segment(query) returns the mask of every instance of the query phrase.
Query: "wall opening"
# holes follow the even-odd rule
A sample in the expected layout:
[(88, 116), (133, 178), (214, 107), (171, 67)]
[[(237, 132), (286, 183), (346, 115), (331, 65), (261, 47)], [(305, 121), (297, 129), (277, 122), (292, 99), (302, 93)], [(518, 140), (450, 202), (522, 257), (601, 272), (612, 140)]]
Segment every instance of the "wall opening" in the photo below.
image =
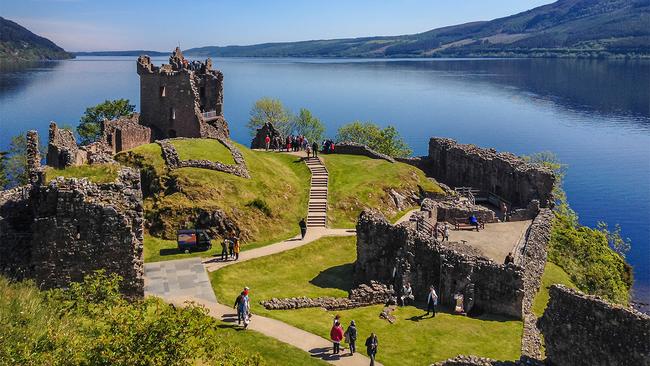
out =
[(171, 120), (175, 120), (176, 116), (175, 113), (175, 109), (176, 108), (172, 107), (170, 109), (170, 118)]
[(166, 88), (165, 86), (161, 86), (160, 89), (160, 97), (166, 97)]
[(200, 97), (203, 98), (205, 97), (205, 87), (203, 86), (201, 87), (200, 88)]

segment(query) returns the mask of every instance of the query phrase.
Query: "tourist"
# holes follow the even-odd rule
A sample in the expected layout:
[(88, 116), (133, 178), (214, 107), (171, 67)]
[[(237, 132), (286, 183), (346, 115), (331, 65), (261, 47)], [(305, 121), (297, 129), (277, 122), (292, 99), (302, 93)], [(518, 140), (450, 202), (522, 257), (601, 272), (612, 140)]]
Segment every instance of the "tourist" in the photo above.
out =
[(450, 228), (448, 223), (446, 222), (445, 222), (443, 230), (443, 241), (449, 241)]
[(304, 239), (305, 236), (307, 231), (307, 225), (305, 219), (306, 218), (302, 218), (299, 223), (299, 226), (301, 234), (301, 239)]
[(335, 315), (333, 319), (333, 325), (337, 323), (340, 323), (341, 322), (341, 318), (340, 314), (335, 314)]
[(401, 305), (405, 307), (405, 300), (408, 299), (414, 301), (414, 297), (410, 283), (407, 282), (403, 287), (401, 299)]
[(469, 218), (469, 222), (471, 226), (472, 225), (476, 227), (477, 233), (479, 230), (479, 228), (480, 224), (476, 216), (472, 213)]
[(233, 308), (237, 310), (238, 325), (240, 325), (242, 320), (243, 320), (243, 312), (244, 306), (243, 308), (242, 303), (244, 299), (245, 294), (243, 290), (238, 297), (237, 297), (235, 302)]
[(235, 255), (234, 250), (234, 240), (233, 236), (231, 236), (228, 241), (229, 241), (229, 257), (234, 258)]
[(365, 345), (367, 349), (367, 353), (370, 359), (370, 366), (374, 366), (375, 364), (375, 357), (377, 352), (378, 346), (378, 340), (377, 335), (373, 334), (372, 332), (365, 342)]
[(309, 142), (307, 138), (305, 137), (303, 137), (302, 148), (304, 150), (306, 150), (308, 148), (309, 144)]
[(291, 147), (291, 136), (287, 136), (286, 139), (286, 148), (287, 152), (289, 152)]
[(340, 342), (343, 338), (343, 330), (339, 322), (337, 321), (336, 321), (331, 329), (330, 334), (331, 339), (333, 343), (333, 354), (339, 354), (340, 350)]
[(318, 157), (318, 144), (315, 140), (312, 144), (312, 148), (313, 154), (314, 157)]
[(433, 286), (430, 286), (430, 291), (427, 298), (427, 311), (426, 315), (429, 315), (430, 312), (432, 312), (432, 317), (435, 317), (436, 314), (435, 309), (438, 300), (438, 296)]
[(351, 320), (350, 324), (345, 333), (346, 343), (347, 343), (349, 344), (350, 352), (351, 357), (356, 351), (356, 349), (357, 329), (356, 328), (355, 321)]
[(228, 245), (228, 239), (226, 238), (225, 237), (221, 244), (222, 248), (221, 256), (221, 260), (223, 261), (227, 260), (228, 254), (228, 249), (227, 251)]
[(505, 202), (501, 201), (500, 209), (502, 216), (503, 223), (507, 221), (507, 219), (508, 208)]
[(269, 149), (271, 140), (268, 134), (267, 134), (265, 138), (265, 146), (267, 152)]
[(242, 299), (242, 309), (244, 328), (245, 330), (248, 326), (251, 318), (250, 307), (249, 288), (245, 286), (243, 293), (244, 295)]
[(307, 158), (309, 158), (311, 154), (311, 148), (308, 144), (306, 147), (306, 152)]
[(240, 250), (240, 243), (238, 238), (236, 237), (235, 236), (233, 240), (234, 242), (234, 249), (235, 261), (237, 261), (239, 256)]
[(513, 252), (509, 252), (505, 259), (504, 264), (507, 264), (514, 263), (514, 257), (512, 253)]

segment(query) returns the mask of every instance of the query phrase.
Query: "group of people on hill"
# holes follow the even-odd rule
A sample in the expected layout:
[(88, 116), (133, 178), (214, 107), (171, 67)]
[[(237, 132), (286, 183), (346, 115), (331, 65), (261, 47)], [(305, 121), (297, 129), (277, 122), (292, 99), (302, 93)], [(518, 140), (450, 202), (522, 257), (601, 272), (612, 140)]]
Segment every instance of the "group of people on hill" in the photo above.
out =
[[(330, 337), (333, 343), (333, 354), (338, 355), (342, 351), (340, 344), (342, 340), (349, 345), (349, 355), (351, 356), (356, 352), (357, 330), (355, 321), (351, 320), (349, 325), (344, 332), (341, 322), (341, 317), (338, 313), (334, 318), (332, 327), (330, 331)], [(378, 336), (372, 332), (365, 342), (366, 350), (369, 357), (371, 366), (375, 366), (375, 358), (378, 347)]]
[(238, 260), (240, 251), (240, 244), (239, 239), (233, 232), (231, 234), (225, 237), (221, 244), (222, 249), (221, 256), (221, 260), (224, 261), (231, 259)]

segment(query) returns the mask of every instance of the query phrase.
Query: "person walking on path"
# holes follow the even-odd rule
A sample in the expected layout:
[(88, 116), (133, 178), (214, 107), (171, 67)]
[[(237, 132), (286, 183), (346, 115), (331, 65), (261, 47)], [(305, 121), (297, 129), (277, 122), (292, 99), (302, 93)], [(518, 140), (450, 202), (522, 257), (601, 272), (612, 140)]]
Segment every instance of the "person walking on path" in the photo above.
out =
[(356, 321), (352, 320), (344, 335), (347, 343), (349, 344), (350, 352), (350, 356), (352, 356), (356, 351), (356, 347), (357, 331), (356, 327), (355, 322)]
[(377, 336), (373, 333), (371, 333), (369, 337), (366, 339), (365, 344), (367, 351), (367, 353), (370, 359), (370, 366), (374, 366), (375, 364), (375, 357), (377, 352), (378, 346), (378, 340)]
[(306, 147), (306, 152), (307, 158), (309, 158), (311, 154), (311, 147), (309, 146)]
[(238, 238), (236, 237), (233, 239), (234, 243), (234, 249), (235, 261), (237, 261), (239, 257), (240, 249), (240, 243)]
[(436, 316), (435, 306), (436, 307), (438, 299), (438, 296), (433, 286), (430, 286), (430, 290), (428, 295), (427, 298), (427, 311), (426, 315), (429, 315), (430, 312), (432, 312), (432, 317)]
[(229, 244), (229, 257), (234, 258), (234, 238), (232, 237), (230, 237), (228, 241), (229, 241), (228, 246)]
[(221, 246), (222, 246), (221, 259), (222, 261), (226, 261), (228, 256), (228, 239), (226, 238), (222, 241)]
[(315, 140), (312, 144), (312, 147), (313, 157), (318, 157), (318, 144)]
[(445, 222), (443, 230), (443, 241), (449, 241), (450, 228), (448, 223), (446, 222)]
[(270, 147), (270, 144), (271, 140), (268, 134), (267, 134), (265, 138), (265, 147), (266, 151), (268, 151)]
[(242, 320), (243, 320), (243, 308), (242, 304), (244, 300), (244, 298), (245, 294), (243, 290), (238, 296), (235, 301), (233, 308), (237, 310), (238, 325), (240, 325)]
[(299, 223), (300, 230), (301, 234), (301, 239), (304, 239), (305, 236), (307, 231), (307, 225), (305, 219), (306, 218), (302, 218)]
[(333, 343), (333, 354), (339, 354), (340, 350), (340, 343), (343, 338), (343, 330), (339, 322), (337, 321), (336, 321), (331, 329), (330, 334), (331, 339)]

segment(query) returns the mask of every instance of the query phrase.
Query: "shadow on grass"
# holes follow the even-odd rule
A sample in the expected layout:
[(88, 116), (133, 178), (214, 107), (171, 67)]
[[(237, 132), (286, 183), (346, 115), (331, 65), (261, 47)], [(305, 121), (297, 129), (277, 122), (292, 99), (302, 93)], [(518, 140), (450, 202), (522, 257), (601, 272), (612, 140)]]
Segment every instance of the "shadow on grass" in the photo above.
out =
[[(501, 315), (485, 313), (480, 307), (476, 307), (470, 312), (469, 316), (465, 315), (457, 314), (452, 311), (450, 307), (446, 306), (442, 306), (438, 305), (436, 308), (436, 314), (444, 313), (450, 315), (467, 317), (473, 319), (485, 321), (510, 322), (511, 321), (521, 321), (521, 319)], [(431, 314), (426, 316), (427, 308), (426, 303), (417, 303), (411, 306), (423, 311), (423, 314), (407, 318), (407, 320), (418, 322), (422, 320), (433, 318)]]
[(312, 284), (322, 288), (337, 288), (346, 291), (350, 291), (352, 287), (352, 279), (353, 263), (348, 263), (342, 265), (331, 267), (321, 272), (309, 282)]
[(243, 327), (233, 324), (220, 324), (216, 326), (219, 328), (226, 329), (230, 329), (236, 331), (243, 331), (244, 329)]
[(159, 250), (159, 255), (164, 256), (177, 254), (181, 254), (184, 253), (176, 248), (164, 248)]

